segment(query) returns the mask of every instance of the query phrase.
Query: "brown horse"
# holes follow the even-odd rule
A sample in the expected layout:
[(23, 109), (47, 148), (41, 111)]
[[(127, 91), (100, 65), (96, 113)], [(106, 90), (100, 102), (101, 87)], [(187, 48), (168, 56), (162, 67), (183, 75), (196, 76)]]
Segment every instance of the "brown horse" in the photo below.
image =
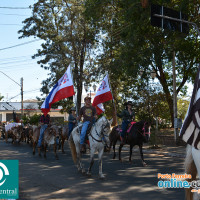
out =
[(39, 139), (40, 131), (41, 126), (36, 126), (34, 125), (32, 126), (33, 130), (32, 140), (33, 144), (33, 155), (35, 155), (35, 149)]
[(66, 138), (68, 141), (68, 125), (64, 125), (62, 128), (61, 135), (60, 133), (61, 139), (61, 143), (62, 153), (65, 153), (64, 149), (64, 145)]
[[(42, 145), (44, 148), (44, 156), (46, 159), (46, 150), (48, 145), (52, 145), (54, 146), (54, 150), (55, 158), (58, 159), (58, 156), (56, 152), (57, 148), (57, 141), (56, 141), (59, 137), (59, 130), (57, 126), (55, 125), (51, 125), (53, 126), (48, 126), (44, 132), (44, 136)], [(33, 130), (33, 155), (35, 155), (35, 149), (39, 139), (40, 133), (40, 126), (36, 127), (34, 125)], [(41, 150), (42, 149), (38, 148), (38, 153), (41, 158)]]
[(13, 133), (12, 136), (13, 140), (12, 143), (18, 143), (19, 145), (20, 141), (23, 141), (23, 126), (20, 125), (16, 127), (11, 128), (13, 129)]
[[(142, 149), (143, 143), (145, 143), (149, 141), (150, 135), (150, 125), (149, 123), (144, 121), (140, 121), (132, 125), (132, 126), (130, 129), (129, 133), (127, 133), (126, 142), (126, 144), (129, 144), (130, 146), (129, 162), (131, 162), (131, 159), (133, 146), (138, 145), (140, 150), (140, 153), (142, 161), (143, 166), (146, 166), (146, 164), (143, 157), (143, 153)], [(110, 142), (110, 147), (113, 146), (114, 153), (113, 158), (114, 160), (116, 156), (115, 150), (115, 146), (118, 140), (119, 142), (120, 140), (120, 128), (117, 126), (113, 128), (109, 136)], [(119, 159), (121, 162), (121, 150), (123, 146), (124, 145), (120, 144), (119, 151)]]

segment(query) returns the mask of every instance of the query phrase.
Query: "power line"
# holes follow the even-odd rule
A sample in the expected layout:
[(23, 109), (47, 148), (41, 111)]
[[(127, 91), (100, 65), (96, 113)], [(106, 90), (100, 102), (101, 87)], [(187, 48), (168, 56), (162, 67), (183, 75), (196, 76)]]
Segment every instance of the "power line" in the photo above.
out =
[(21, 24), (0, 24), (0, 25), (5, 26), (3, 25), (8, 26), (24, 26)]
[(33, 55), (27, 55), (25, 56), (12, 57), (1, 59), (0, 58), (0, 62), (6, 60), (10, 60), (8, 61), (12, 60), (15, 60), (21, 58), (29, 57)]
[(0, 61), (0, 65), (7, 65), (15, 63), (26, 62), (31, 60), (35, 60), (31, 58), (28, 59), (22, 60), (18, 60), (9, 62), (5, 62), (1, 63)]
[(1, 51), (13, 48), (20, 46), (21, 46), (31, 43), (35, 42), (40, 40), (41, 39), (37, 39), (35, 40), (34, 40), (27, 42), (16, 45), (4, 48), (0, 49), (0, 51)]
[(31, 9), (31, 7), (0, 7), (0, 9)]
[(28, 17), (29, 15), (16, 14), (12, 14), (4, 13), (0, 13), (0, 15), (4, 15), (17, 16), (21, 16)]

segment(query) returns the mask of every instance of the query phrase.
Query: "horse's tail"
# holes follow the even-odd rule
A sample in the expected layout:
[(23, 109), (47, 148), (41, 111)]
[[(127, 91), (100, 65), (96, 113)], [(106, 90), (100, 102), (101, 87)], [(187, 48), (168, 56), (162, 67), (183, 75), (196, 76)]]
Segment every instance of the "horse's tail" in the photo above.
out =
[(114, 126), (116, 127), (113, 127), (109, 135), (110, 144), (110, 148), (113, 144), (114, 142), (115, 144), (115, 140), (117, 140), (119, 136), (119, 132), (117, 131), (118, 127), (119, 126)]
[[(192, 152), (192, 146), (188, 145), (187, 146), (186, 153), (185, 164), (184, 162), (185, 168), (185, 172), (186, 174), (190, 174), (192, 177), (192, 178), (188, 180), (190, 182), (194, 180), (196, 180), (197, 171), (196, 166), (193, 159)], [(185, 191), (185, 199), (188, 200), (193, 200), (193, 193), (191, 192), (192, 188), (190, 187), (191, 188), (186, 188)]]
[(71, 133), (70, 136), (68, 140), (69, 143), (72, 156), (72, 158), (75, 164), (76, 164), (77, 160), (77, 156), (75, 144)]

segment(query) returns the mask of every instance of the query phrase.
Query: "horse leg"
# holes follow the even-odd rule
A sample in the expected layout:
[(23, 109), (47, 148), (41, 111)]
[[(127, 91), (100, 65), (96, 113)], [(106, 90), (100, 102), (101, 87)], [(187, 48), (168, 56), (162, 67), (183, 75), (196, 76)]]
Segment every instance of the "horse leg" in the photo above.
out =
[(54, 154), (57, 161), (59, 159), (56, 151), (57, 147), (56, 141), (54, 144)]
[(33, 155), (35, 155), (36, 142), (34, 140), (33, 145)]
[(139, 145), (140, 153), (142, 161), (142, 163), (144, 167), (147, 166), (147, 165), (144, 160), (143, 156), (142, 145)]
[(99, 162), (99, 177), (100, 179), (104, 179), (105, 177), (102, 172), (102, 158), (104, 150), (104, 148), (100, 149), (102, 150), (99, 150), (98, 156)]
[(75, 146), (76, 146), (77, 158), (77, 165), (78, 171), (83, 173), (84, 175), (85, 171), (84, 167), (81, 161), (80, 145), (79, 143), (76, 143)]
[(123, 146), (124, 145), (120, 144), (119, 149), (119, 159), (122, 163), (121, 155), (121, 151)]
[(113, 142), (113, 149), (114, 153), (113, 154), (113, 159), (115, 159), (116, 155), (115, 148), (117, 141), (117, 140)]
[[(192, 181), (196, 180), (197, 170), (197, 169), (194, 162), (195, 158), (193, 160), (193, 154), (195, 154), (194, 150), (192, 153), (192, 147), (191, 145), (187, 145), (186, 152), (186, 156), (184, 165), (185, 169), (185, 173), (191, 175), (191, 179), (187, 179), (188, 182), (192, 182)], [(185, 199), (190, 200), (192, 200), (194, 194), (191, 192), (192, 188), (190, 187), (191, 188), (186, 188), (185, 191)]]
[(47, 144), (44, 144), (44, 158), (46, 158), (46, 156)]
[(87, 175), (90, 176), (91, 176), (91, 169), (94, 163), (94, 152), (95, 154), (94, 149), (91, 149), (90, 152), (90, 165), (88, 169)]
[(132, 155), (132, 153), (133, 145), (130, 145), (129, 160), (129, 162), (132, 163), (131, 159)]
[(64, 149), (64, 145), (65, 139), (64, 136), (61, 141), (62, 153), (65, 153)]

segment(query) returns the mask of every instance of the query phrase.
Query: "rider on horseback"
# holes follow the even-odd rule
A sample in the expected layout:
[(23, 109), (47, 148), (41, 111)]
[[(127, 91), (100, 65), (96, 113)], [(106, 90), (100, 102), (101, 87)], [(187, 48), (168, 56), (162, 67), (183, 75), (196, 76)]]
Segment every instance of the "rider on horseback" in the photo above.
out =
[(44, 132), (50, 123), (50, 115), (49, 114), (45, 115), (43, 114), (40, 118), (40, 122), (41, 126), (40, 130), (40, 134), (38, 142), (38, 148), (39, 152), (42, 144), (42, 141), (44, 136)]
[(126, 144), (125, 143), (125, 138), (127, 129), (130, 122), (135, 119), (135, 114), (133, 110), (132, 109), (133, 103), (130, 101), (127, 102), (123, 105), (127, 107), (119, 114), (117, 114), (117, 116), (123, 119), (122, 124), (121, 141), (122, 139), (121, 144), (122, 145)]
[(89, 124), (94, 123), (95, 121), (96, 115), (96, 111), (95, 107), (91, 106), (91, 97), (88, 97), (88, 96), (84, 98), (85, 106), (84, 106), (80, 109), (80, 113), (77, 119), (78, 120), (80, 121), (81, 117), (83, 117), (83, 124), (80, 136), (81, 152), (85, 152), (85, 147), (84, 143), (86, 134)]

